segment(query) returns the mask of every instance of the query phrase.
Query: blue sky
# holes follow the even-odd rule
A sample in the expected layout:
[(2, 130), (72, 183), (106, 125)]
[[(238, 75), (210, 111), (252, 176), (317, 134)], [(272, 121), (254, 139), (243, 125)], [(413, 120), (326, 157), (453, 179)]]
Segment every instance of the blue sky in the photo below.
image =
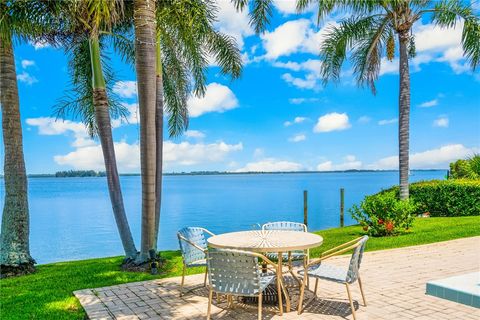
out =
[[(267, 32), (259, 36), (249, 27), (247, 13), (236, 13), (229, 2), (221, 1), (217, 29), (234, 36), (242, 50), (245, 66), (241, 79), (233, 81), (220, 75), (213, 62), (209, 70), (207, 95), (203, 98), (190, 98), (189, 103), (191, 118), (189, 131), (183, 137), (165, 141), (165, 171), (170, 172), (206, 170), (235, 171), (272, 171), (370, 169), (397, 169), (398, 61), (383, 61), (377, 96), (356, 86), (347, 63), (340, 82), (323, 87), (320, 81), (318, 51), (325, 29), (341, 17), (331, 17), (323, 24), (317, 27), (313, 11), (298, 16), (288, 1), (276, 1), (275, 13)], [(454, 29), (440, 30), (425, 20), (416, 24), (417, 56), (411, 62), (412, 97), (411, 126), (411, 168), (447, 168), (449, 161), (480, 151), (480, 75), (470, 71), (462, 56), (460, 41), (462, 22)], [(103, 170), (103, 161), (98, 141), (89, 139), (82, 124), (72, 119), (53, 121), (53, 107), (68, 86), (67, 59), (62, 51), (36, 43), (16, 46), (15, 54), (20, 96), (26, 165), (28, 173), (52, 173), (59, 170), (80, 169)], [(135, 72), (111, 53), (112, 64), (120, 80), (114, 88), (130, 111), (129, 123), (114, 122), (114, 135), (120, 172), (139, 172), (137, 108)]]

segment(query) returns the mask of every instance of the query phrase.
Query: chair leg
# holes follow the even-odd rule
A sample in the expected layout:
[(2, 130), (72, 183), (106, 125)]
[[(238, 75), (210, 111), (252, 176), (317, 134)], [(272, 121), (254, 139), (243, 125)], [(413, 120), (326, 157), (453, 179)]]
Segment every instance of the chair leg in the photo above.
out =
[(356, 320), (355, 310), (351, 295), (349, 285), (348, 283), (345, 283), (348, 296), (351, 308), (353, 319)]
[(186, 267), (184, 263), (183, 265), (182, 276), (180, 290), (180, 298), (183, 294), (184, 281), (185, 279)]
[(360, 289), (362, 297), (364, 304), (364, 306), (367, 306), (366, 298), (365, 297), (362, 284), (360, 276), (359, 275), (358, 280)]
[(206, 287), (207, 278), (208, 272), (208, 267), (207, 267), (205, 272), (204, 279), (204, 287)]
[(314, 290), (314, 294), (316, 297), (317, 293), (317, 292), (319, 280), (320, 279), (316, 278)]
[(258, 320), (262, 320), (262, 301), (263, 297), (262, 293), (259, 293), (258, 300)]
[(211, 309), (213, 294), (213, 290), (211, 289), (210, 288), (209, 293), (208, 305), (207, 314), (207, 320), (210, 320), (211, 314)]
[[(310, 251), (307, 251), (307, 256), (305, 256), (304, 261), (304, 269), (306, 273), (308, 262), (308, 252)], [(307, 287), (308, 289), (310, 285), (309, 278), (310, 277), (307, 277)]]
[(306, 268), (305, 271), (304, 278), (303, 278), (300, 290), (300, 293), (298, 305), (298, 315), (300, 315), (302, 313), (303, 309), (303, 303), (305, 287), (307, 283), (308, 275), (307, 273), (306, 275)]

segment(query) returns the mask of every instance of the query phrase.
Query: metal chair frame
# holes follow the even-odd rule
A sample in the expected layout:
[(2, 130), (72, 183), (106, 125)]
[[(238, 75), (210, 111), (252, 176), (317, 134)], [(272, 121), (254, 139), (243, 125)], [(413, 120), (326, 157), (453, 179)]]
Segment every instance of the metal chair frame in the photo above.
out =
[[(366, 241), (368, 240), (368, 236), (363, 236), (323, 252), (321, 257), (313, 260), (306, 265), (303, 276), (302, 285), (300, 291), (298, 310), (299, 315), (302, 313), (303, 309), (304, 292), (306, 287), (309, 276), (308, 270), (315, 266), (319, 265), (324, 261), (330, 258), (347, 252), (354, 249), (350, 262), (349, 267), (345, 281), (339, 282), (345, 284), (348, 297), (352, 313), (353, 319), (356, 320), (355, 310), (350, 291), (349, 285), (358, 280), (359, 285), (363, 301), (365, 307), (367, 304), (359, 272), (359, 270)], [(314, 289), (314, 296), (316, 297), (319, 279), (317, 276)]]
[[(285, 221), (279, 221), (275, 222), (269, 222), (262, 225), (262, 231), (267, 230), (284, 230), (289, 231), (308, 232), (308, 228), (305, 224), (297, 222)], [(288, 252), (287, 260), (286, 258), (285, 262), (288, 268), (287, 272), (291, 273), (294, 279), (300, 284), (300, 280), (296, 276), (293, 271), (293, 266), (292, 253)], [(303, 260), (303, 264), (304, 268), (305, 268), (309, 261), (309, 249), (303, 251), (304, 256)]]
[[(260, 284), (261, 274), (261, 267), (258, 260), (260, 259), (272, 266), (277, 270), (278, 266), (264, 255), (258, 253), (240, 250), (222, 249), (211, 249), (207, 254), (207, 260), (209, 280), (210, 285), (207, 314), (207, 320), (211, 320), (211, 308), (214, 291), (218, 297), (221, 294), (226, 294), (229, 307), (233, 305), (233, 300), (232, 296), (254, 296), (258, 297), (258, 320), (262, 320), (262, 301), (263, 295), (266, 285), (262, 288)], [(215, 267), (215, 263), (221, 265), (222, 262), (214, 261), (216, 254), (227, 256), (231, 254), (231, 259), (225, 259), (230, 263), (235, 263), (235, 259), (241, 259), (242, 267), (237, 266), (239, 273), (232, 275), (226, 275), (218, 271), (219, 267)], [(279, 294), (287, 294), (287, 293), (282, 281), (276, 281)], [(224, 281), (230, 285), (218, 286), (217, 283)], [(281, 299), (279, 299), (279, 307), (280, 313), (283, 308)], [(269, 284), (275, 281), (275, 277), (269, 279)], [(274, 271), (275, 276), (279, 276)]]
[[(177, 232), (177, 236), (179, 240), (180, 248), (182, 253), (183, 267), (182, 272), (182, 276), (180, 290), (180, 297), (184, 294), (183, 290), (184, 286), (186, 272), (187, 268), (192, 267), (200, 266), (204, 265), (206, 268), (204, 278), (204, 286), (206, 286), (208, 270), (208, 267), (206, 261), (206, 256), (208, 249), (206, 246), (204, 247), (201, 246), (182, 235), (182, 232), (188, 230), (196, 230), (200, 231), (205, 234), (205, 233), (213, 237), (215, 234), (204, 228), (200, 227), (187, 227), (182, 229)], [(185, 251), (186, 251), (182, 245), (182, 241), (203, 253), (204, 258), (194, 261), (188, 262), (185, 255), (186, 255)], [(205, 259), (205, 263), (200, 262), (203, 259)]]

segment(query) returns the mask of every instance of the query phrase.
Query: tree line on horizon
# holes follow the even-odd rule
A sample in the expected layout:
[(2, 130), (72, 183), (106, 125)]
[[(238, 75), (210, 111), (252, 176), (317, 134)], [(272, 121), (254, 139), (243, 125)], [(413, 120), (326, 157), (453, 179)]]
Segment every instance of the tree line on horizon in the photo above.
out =
[[(34, 262), (29, 249), (29, 218), (27, 184), (23, 147), (18, 89), (15, 65), (14, 44), (40, 41), (65, 51), (69, 60), (70, 87), (55, 108), (58, 118), (74, 117), (82, 120), (91, 136), (100, 139), (112, 208), (125, 253), (127, 265), (141, 265), (147, 263), (150, 250), (158, 250), (157, 246), (162, 192), (163, 132), (166, 125), (170, 137), (180, 136), (187, 128), (189, 119), (187, 101), (189, 94), (201, 97), (205, 94), (209, 60), (212, 56), (222, 73), (234, 79), (240, 78), (242, 67), (241, 53), (234, 39), (214, 29), (218, 9), (214, 1), (194, 0), (114, 0), (110, 1), (82, 0), (51, 1), (39, 0), (21, 1), (8, 0), (0, 2), (0, 102), (2, 106), (2, 125), (5, 153), (4, 172), (5, 194), (0, 241), (0, 271), (2, 275), (34, 272)], [(381, 59), (384, 55), (390, 60), (399, 55), (399, 169), (400, 199), (408, 199), (410, 90), (409, 59), (415, 56), (415, 40), (412, 29), (414, 23), (426, 16), (441, 27), (453, 27), (461, 18), (464, 22), (462, 40), (464, 54), (474, 70), (480, 61), (480, 23), (470, 4), (457, 0), (432, 1), (424, 0), (383, 0), (367, 1), (345, 0), (328, 1), (316, 0), (297, 0), (297, 11), (302, 13), (313, 4), (317, 7), (318, 23), (323, 22), (328, 15), (338, 11), (350, 13), (336, 26), (330, 26), (319, 51), (322, 62), (321, 75), (325, 84), (331, 81), (339, 81), (341, 68), (347, 59), (351, 62), (358, 86), (368, 86), (375, 95), (375, 84), (379, 76)], [(112, 92), (115, 74), (109, 63), (108, 48), (136, 69), (140, 120), (140, 149), (142, 192), (141, 244), (138, 251), (133, 240), (123, 202), (112, 134), (111, 119), (124, 116), (125, 111)], [(257, 34), (265, 31), (273, 14), (272, 0), (231, 0), (237, 11), (248, 10), (250, 22)]]

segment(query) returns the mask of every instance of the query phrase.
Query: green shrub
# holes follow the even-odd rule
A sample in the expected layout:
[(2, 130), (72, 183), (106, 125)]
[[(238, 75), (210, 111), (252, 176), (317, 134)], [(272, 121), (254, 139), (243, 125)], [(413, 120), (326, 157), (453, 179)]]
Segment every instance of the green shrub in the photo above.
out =
[(453, 179), (480, 179), (480, 155), (477, 154), (467, 159), (462, 159), (455, 161), (457, 162), (450, 163), (450, 173), (449, 177)]
[(391, 191), (365, 197), (360, 206), (354, 205), (350, 210), (352, 217), (360, 223), (368, 234), (374, 236), (384, 236), (397, 234), (400, 228), (408, 229), (412, 225), (414, 218), (414, 213), (417, 208), (415, 204), (412, 200), (399, 200), (397, 195)]
[[(416, 214), (427, 214), (434, 217), (469, 216), (480, 215), (480, 180), (455, 179), (453, 180), (436, 180), (416, 182), (410, 185), (410, 197), (418, 206)], [(397, 196), (399, 192), (398, 187), (394, 187), (381, 192), (382, 193), (389, 193), (393, 191)]]

